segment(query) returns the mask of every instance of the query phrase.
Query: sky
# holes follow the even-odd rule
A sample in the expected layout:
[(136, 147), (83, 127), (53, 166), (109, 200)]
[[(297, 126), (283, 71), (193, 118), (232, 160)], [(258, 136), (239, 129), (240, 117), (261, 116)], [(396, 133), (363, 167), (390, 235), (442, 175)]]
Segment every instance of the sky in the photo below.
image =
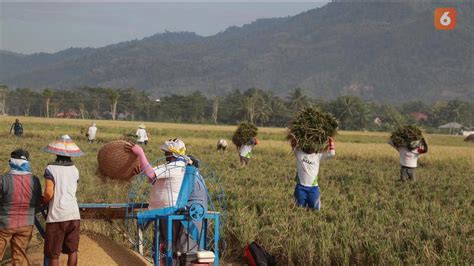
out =
[(205, 2), (193, 0), (168, 2), (152, 0), (145, 2), (132, 2), (104, 0), (99, 2), (74, 1), (46, 2), (38, 0), (30, 2), (12, 1), (7, 2), (0, 0), (0, 50), (29, 54), (39, 52), (47, 52), (52, 53), (72, 47), (101, 47), (119, 42), (142, 38), (167, 31), (185, 31), (194, 32), (203, 36), (213, 35), (231, 26), (241, 26), (261, 18), (281, 17), (290, 16), (324, 5), (327, 1), (314, 2), (316, 1), (268, 1), (263, 2), (214, 0)]

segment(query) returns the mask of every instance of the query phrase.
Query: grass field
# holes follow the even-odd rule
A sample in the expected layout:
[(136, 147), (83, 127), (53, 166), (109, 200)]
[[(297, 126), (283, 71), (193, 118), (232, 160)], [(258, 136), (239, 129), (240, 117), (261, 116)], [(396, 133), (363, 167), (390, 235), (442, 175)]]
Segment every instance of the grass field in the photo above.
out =
[[(223, 182), (228, 203), (228, 217), (225, 224), (223, 238), (227, 245), (224, 255), (226, 261), (239, 262), (243, 253), (243, 246), (256, 239), (276, 257), (281, 265), (296, 264), (400, 264), (474, 264), (474, 189), (474, 144), (463, 142), (462, 136), (428, 135), (429, 153), (419, 159), (416, 182), (401, 183), (397, 182), (399, 170), (398, 155), (387, 143), (388, 133), (341, 132), (336, 138), (336, 157), (322, 164), (320, 172), (320, 187), (322, 195), (322, 211), (312, 212), (295, 207), (292, 196), (294, 188), (295, 164), (289, 145), (285, 140), (285, 129), (261, 127), (259, 137), (262, 143), (255, 148), (250, 168), (240, 169), (236, 151), (233, 147), (224, 154), (218, 154), (214, 147), (218, 138), (226, 138), (229, 142), (235, 127), (223, 126), (146, 123), (151, 143), (144, 149), (150, 159), (162, 157), (158, 145), (168, 138), (180, 137), (187, 143), (189, 153), (195, 155), (216, 170)], [(0, 117), (1, 172), (7, 172), (9, 152), (18, 146), (30, 150), (34, 174), (41, 176), (46, 165), (54, 156), (41, 152), (40, 148), (61, 134), (69, 134), (87, 154), (75, 160), (81, 174), (78, 196), (81, 202), (119, 202), (125, 200), (128, 184), (111, 181), (103, 181), (95, 176), (97, 164), (96, 155), (102, 143), (119, 138), (125, 133), (135, 132), (138, 122), (98, 121), (98, 137), (100, 143), (88, 145), (80, 131), (89, 125), (92, 121), (30, 118), (20, 118), (25, 128), (25, 137), (18, 139), (7, 134), (14, 117)], [(100, 231), (119, 241), (120, 237), (105, 223), (84, 220), (83, 230)]]

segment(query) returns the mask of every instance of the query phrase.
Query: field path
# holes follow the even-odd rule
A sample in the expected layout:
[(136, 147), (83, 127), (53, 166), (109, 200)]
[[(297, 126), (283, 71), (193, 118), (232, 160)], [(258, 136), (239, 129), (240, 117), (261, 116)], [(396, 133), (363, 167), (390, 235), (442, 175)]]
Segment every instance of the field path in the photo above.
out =
[[(79, 256), (79, 261), (78, 265), (91, 266), (95, 265), (99, 266), (108, 265), (133, 265), (139, 266), (152, 265), (138, 254), (124, 247), (110, 239), (102, 235), (98, 234), (86, 233), (88, 234), (82, 234), (80, 239)], [(30, 265), (41, 266), (43, 262), (42, 245), (39, 245), (29, 251)], [(67, 256), (61, 254), (60, 263), (62, 265), (66, 265), (67, 261)]]

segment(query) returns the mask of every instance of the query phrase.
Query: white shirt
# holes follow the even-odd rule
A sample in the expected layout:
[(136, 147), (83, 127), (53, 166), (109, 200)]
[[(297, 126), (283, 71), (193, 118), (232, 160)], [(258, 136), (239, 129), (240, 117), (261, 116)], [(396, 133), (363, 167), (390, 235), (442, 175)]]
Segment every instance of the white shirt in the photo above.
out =
[(226, 140), (222, 139), (221, 138), (218, 142), (218, 146), (225, 147), (229, 146), (228, 145)]
[(90, 128), (89, 126), (88, 133), (88, 139), (90, 140), (94, 140), (96, 135), (97, 129), (97, 127), (95, 126), (91, 126)]
[(240, 148), (239, 152), (240, 156), (247, 158), (250, 158), (252, 154), (251, 153), (253, 146), (251, 145), (242, 145)]
[(153, 209), (167, 207), (176, 205), (180, 189), (184, 178), (185, 170), (186, 163), (182, 161), (175, 161), (165, 164), (159, 166), (154, 169), (155, 173), (157, 179), (152, 188), (150, 194), (149, 205), (149, 209)]
[(297, 171), (297, 178), (298, 178), (297, 182), (304, 186), (311, 187), (318, 186), (318, 176), (320, 161), (332, 158), (335, 154), (335, 150), (331, 150), (327, 152), (319, 153), (315, 153), (309, 154), (304, 152), (299, 149), (298, 148), (295, 152)]
[(69, 166), (49, 165), (45, 168), (51, 175), (54, 180), (54, 193), (53, 197), (50, 201), (46, 223), (67, 221), (80, 219), (79, 209), (76, 196), (77, 186), (79, 178), (79, 170), (73, 165)]
[(414, 168), (417, 167), (417, 160), (420, 155), (420, 154), (417, 149), (415, 149), (411, 151), (409, 150), (405, 147), (398, 148), (398, 149), (400, 156), (400, 163), (402, 166)]
[(145, 142), (143, 141), (148, 140), (147, 134), (145, 130), (146, 129), (138, 128), (136, 132), (136, 134), (138, 137), (137, 142)]

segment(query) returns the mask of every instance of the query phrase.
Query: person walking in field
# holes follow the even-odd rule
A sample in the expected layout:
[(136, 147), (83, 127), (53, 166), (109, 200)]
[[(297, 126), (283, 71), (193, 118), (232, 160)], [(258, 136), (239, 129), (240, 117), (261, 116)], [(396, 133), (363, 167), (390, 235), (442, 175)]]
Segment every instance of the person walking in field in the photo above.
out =
[(13, 130), (15, 136), (20, 137), (22, 136), (23, 132), (23, 127), (19, 120), (20, 119), (15, 119), (15, 123), (12, 124), (10, 130), (10, 134), (11, 134)]
[(146, 128), (144, 124), (140, 124), (137, 130), (135, 136), (136, 134), (137, 139), (137, 143), (141, 145), (147, 145), (148, 141), (148, 135), (145, 129)]
[(326, 151), (322, 152), (317, 152), (310, 150), (302, 150), (296, 147), (296, 140), (291, 140), (291, 145), (294, 151), (296, 162), (297, 172), (296, 179), (297, 183), (295, 189), (294, 195), (296, 203), (298, 206), (316, 210), (320, 210), (321, 204), (320, 192), (318, 183), (319, 179), (318, 175), (320, 162), (331, 158), (335, 156), (335, 143), (332, 138), (328, 138), (328, 146)]
[(86, 135), (88, 139), (88, 143), (90, 144), (94, 142), (96, 137), (97, 130), (96, 123), (92, 123), (92, 124), (88, 129), (88, 131)]
[(421, 138), (416, 148), (411, 150), (406, 147), (396, 147), (390, 140), (389, 144), (393, 147), (399, 152), (401, 169), (400, 170), (400, 180), (398, 181), (404, 182), (408, 180), (415, 181), (416, 176), (415, 175), (415, 171), (417, 167), (417, 161), (419, 156), (428, 152), (428, 145), (425, 138)]
[(46, 231), (44, 249), (44, 256), (49, 259), (50, 266), (55, 266), (59, 265), (59, 257), (61, 252), (68, 255), (68, 265), (77, 265), (78, 259), (77, 254), (79, 245), (80, 225), (80, 215), (76, 195), (77, 187), (79, 179), (79, 172), (70, 157), (82, 156), (84, 154), (68, 135), (62, 135), (60, 138), (43, 148), (43, 151), (56, 155), (56, 159), (46, 167), (44, 174), (45, 181), (45, 188), (43, 198), (43, 204), (48, 206), (48, 213), (46, 221)]
[(8, 173), (0, 177), (0, 261), (2, 261), (8, 244), (10, 245), (11, 255), (13, 265), (28, 265), (29, 263), (26, 253), (27, 247), (31, 239), (32, 235), (34, 220), (35, 208), (39, 207), (41, 202), (41, 185), (38, 177), (34, 176), (31, 172), (28, 151), (21, 149), (17, 149), (11, 152), (9, 163), (10, 169)]

